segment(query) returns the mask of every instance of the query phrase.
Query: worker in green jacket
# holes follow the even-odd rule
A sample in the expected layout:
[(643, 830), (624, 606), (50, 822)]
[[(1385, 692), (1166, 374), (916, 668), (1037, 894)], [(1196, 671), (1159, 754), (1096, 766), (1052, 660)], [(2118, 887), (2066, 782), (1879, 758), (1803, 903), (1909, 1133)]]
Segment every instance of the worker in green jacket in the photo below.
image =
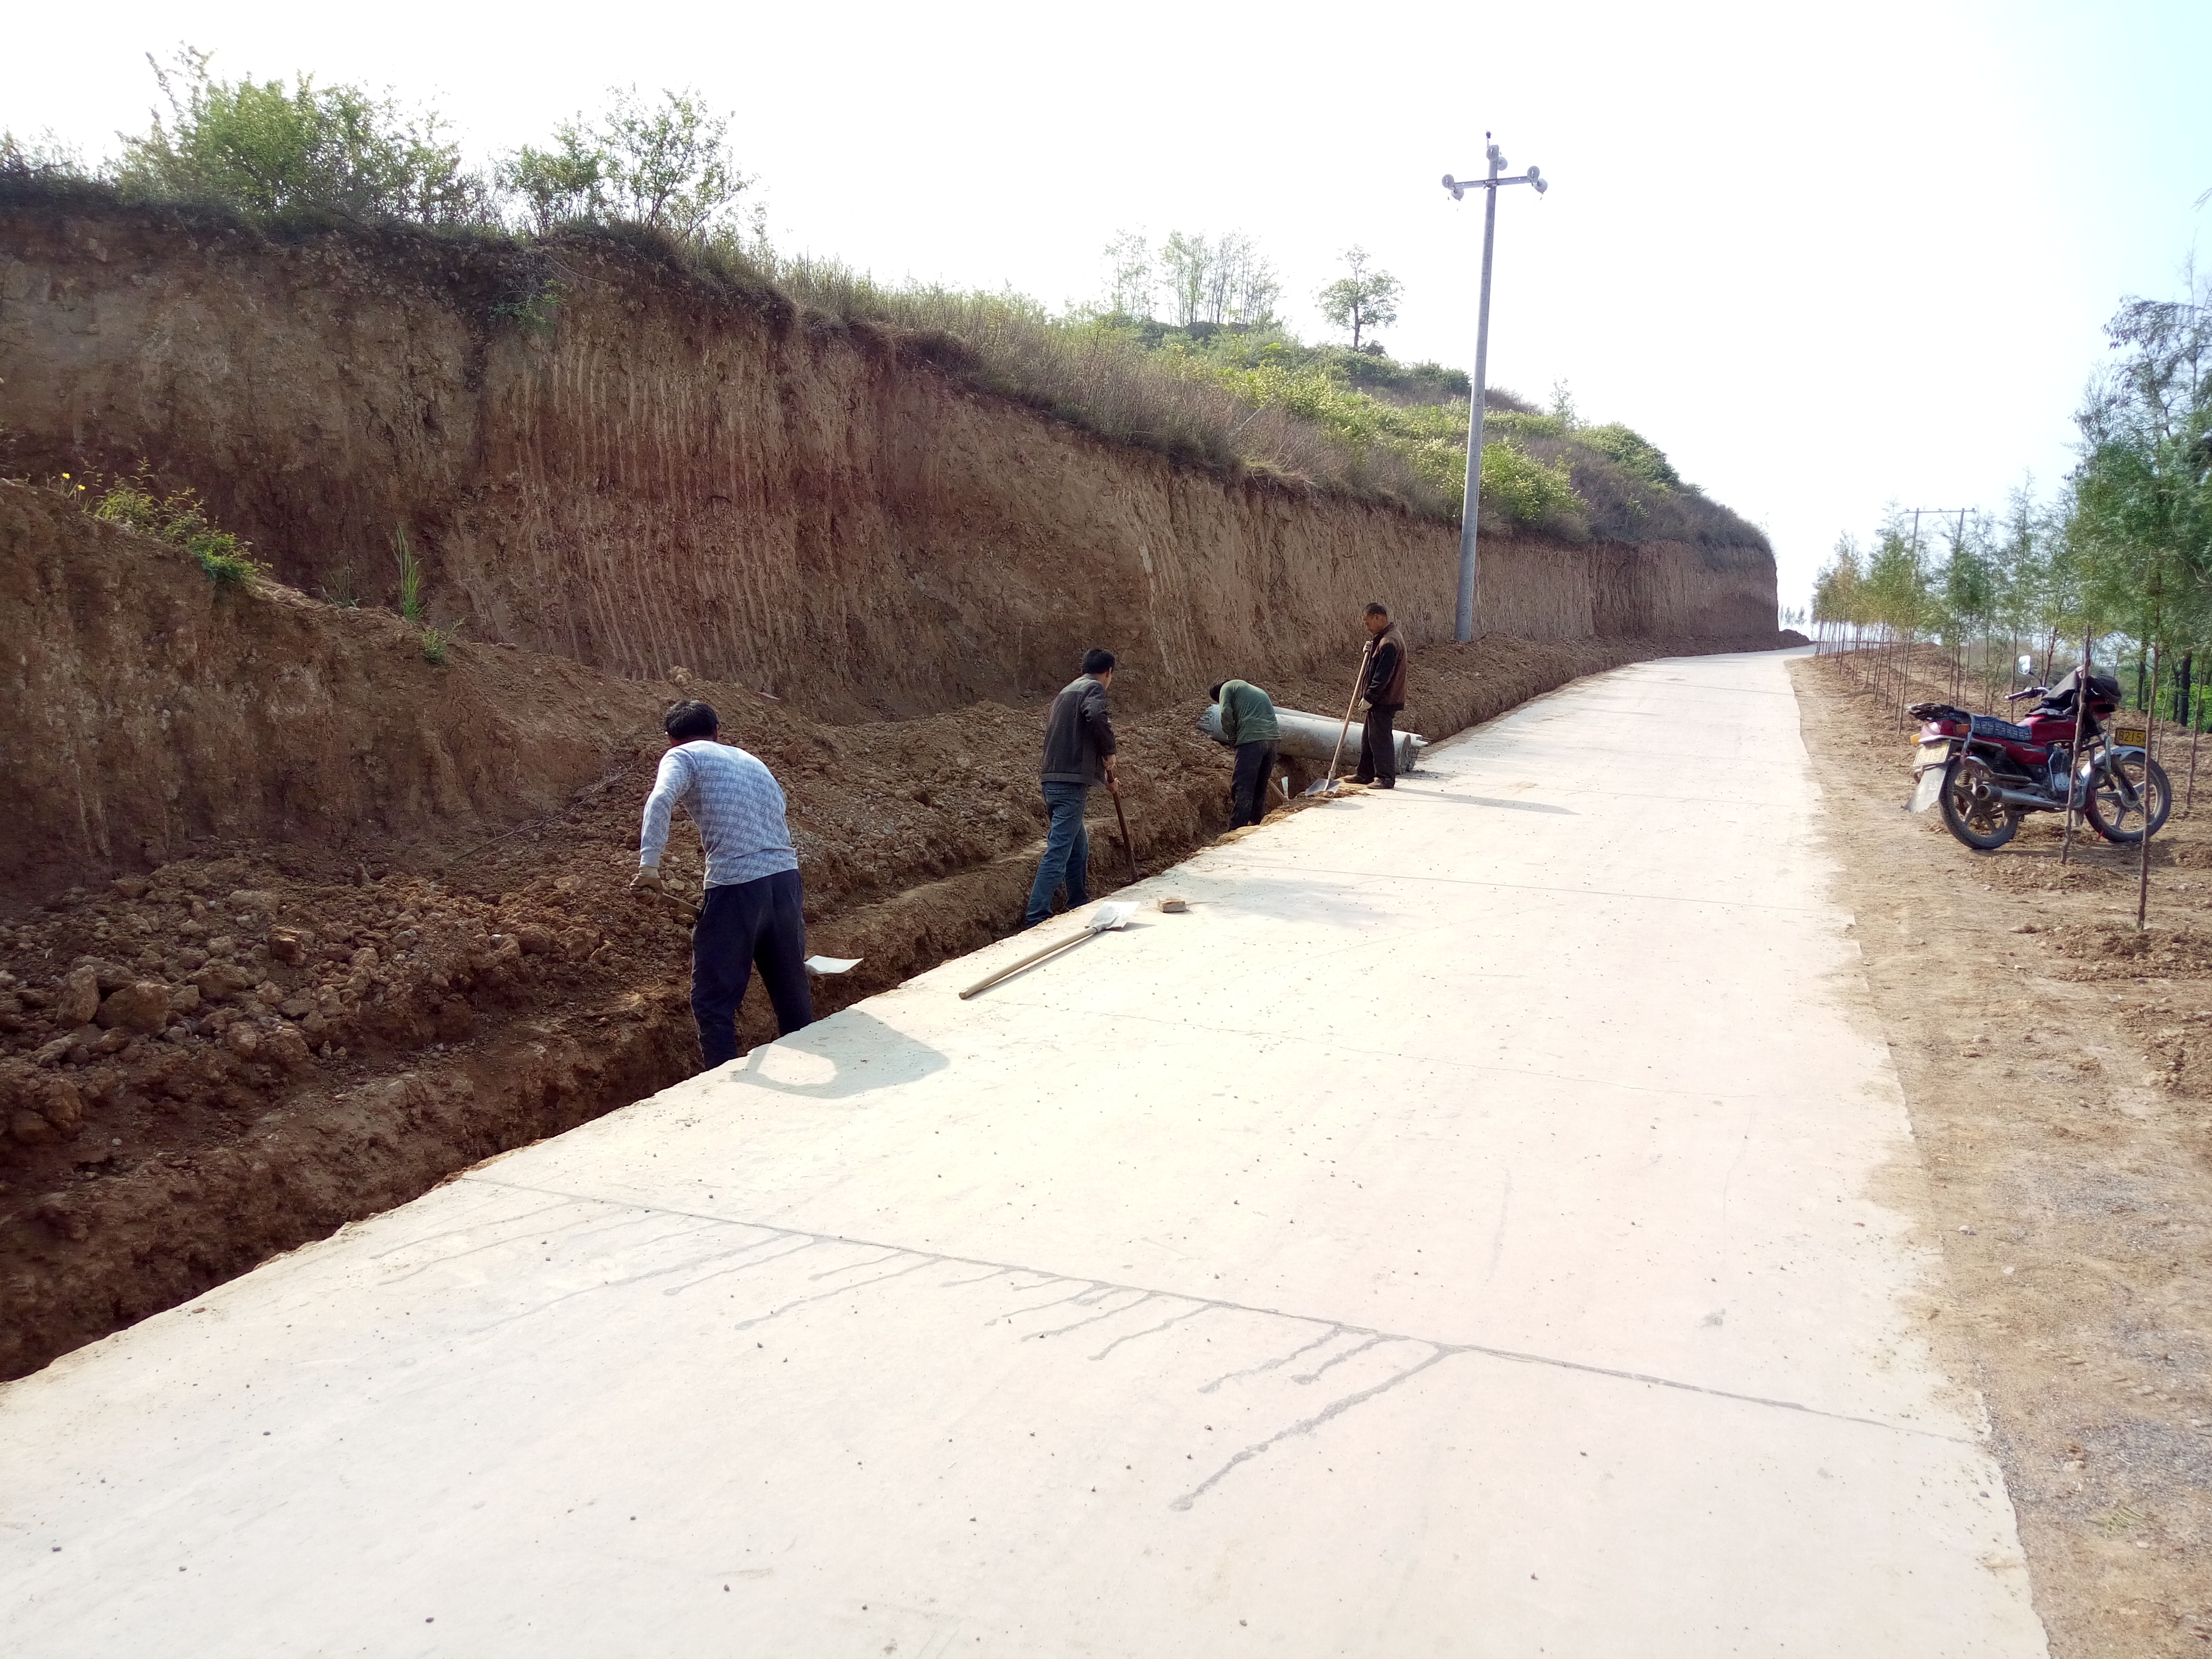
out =
[(1279, 731), (1272, 700), (1264, 690), (1239, 678), (1214, 684), (1210, 694), (1218, 705), (1223, 742), (1235, 745), (1236, 758), (1232, 785), (1231, 829), (1261, 821), (1267, 809), (1267, 795), (1276, 762)]

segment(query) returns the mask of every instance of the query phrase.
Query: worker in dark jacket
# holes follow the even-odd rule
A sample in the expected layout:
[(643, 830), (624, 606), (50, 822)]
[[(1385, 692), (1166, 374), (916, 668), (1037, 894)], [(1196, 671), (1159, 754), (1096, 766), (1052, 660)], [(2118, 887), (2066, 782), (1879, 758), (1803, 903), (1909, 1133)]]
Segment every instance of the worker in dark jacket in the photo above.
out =
[(1048, 715), (1041, 774), (1042, 792), (1049, 817), (1046, 845), (1027, 904), (1024, 926), (1032, 926), (1050, 917), (1054, 893), (1064, 883), (1070, 910), (1088, 902), (1088, 842), (1085, 823), (1089, 790), (1097, 783), (1118, 795), (1115, 768), (1115, 741), (1106, 700), (1116, 659), (1111, 652), (1094, 647), (1083, 659), (1083, 674), (1057, 694)]
[(1384, 789), (1395, 788), (1396, 769), (1394, 720), (1406, 702), (1407, 659), (1403, 641), (1384, 605), (1372, 602), (1365, 608), (1364, 624), (1370, 636), (1363, 691), (1367, 706), (1359, 763), (1352, 781)]
[(1236, 759), (1232, 783), (1231, 829), (1261, 822), (1268, 807), (1267, 793), (1276, 762), (1279, 730), (1269, 694), (1246, 681), (1232, 679), (1213, 685), (1210, 694), (1218, 707), (1222, 740), (1236, 748)]

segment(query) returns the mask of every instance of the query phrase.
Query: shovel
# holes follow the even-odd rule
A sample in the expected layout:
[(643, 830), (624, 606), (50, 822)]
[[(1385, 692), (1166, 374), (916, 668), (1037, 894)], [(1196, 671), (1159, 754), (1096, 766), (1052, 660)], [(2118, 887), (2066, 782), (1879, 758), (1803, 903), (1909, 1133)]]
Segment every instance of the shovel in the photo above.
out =
[(1357, 708), (1369, 660), (1374, 647), (1372, 639), (1364, 648), (1336, 746), (1332, 757), (1327, 777), (1304, 792), (1310, 796), (1328, 796), (1336, 793), (1339, 787), (1336, 775), (1337, 767), (1341, 758), (1352, 715)]
[(1084, 932), (1036, 951), (994, 972), (957, 994), (962, 1000), (967, 1000), (1025, 969), (1108, 931), (1123, 928), (1138, 907), (1134, 901), (1102, 902)]
[(1132, 884), (1140, 879), (1138, 863), (1121, 796), (1117, 787), (1109, 790), (1115, 803), (1121, 834), (1130, 864)]

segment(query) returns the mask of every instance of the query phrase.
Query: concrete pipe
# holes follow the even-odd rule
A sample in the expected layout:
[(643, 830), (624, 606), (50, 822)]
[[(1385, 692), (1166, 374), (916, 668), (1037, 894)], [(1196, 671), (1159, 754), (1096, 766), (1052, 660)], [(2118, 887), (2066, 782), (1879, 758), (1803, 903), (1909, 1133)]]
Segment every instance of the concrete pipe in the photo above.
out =
[[(1279, 729), (1279, 752), (1282, 757), (1310, 762), (1325, 768), (1334, 753), (1343, 726), (1342, 720), (1279, 708), (1274, 711)], [(1415, 769), (1419, 751), (1428, 740), (1412, 732), (1396, 732), (1396, 769), (1403, 774)], [(1340, 765), (1340, 773), (1348, 775), (1358, 768), (1362, 727), (1357, 716), (1344, 739), (1344, 751)], [(1197, 719), (1200, 730), (1218, 743), (1222, 742), (1219, 705), (1211, 703)]]

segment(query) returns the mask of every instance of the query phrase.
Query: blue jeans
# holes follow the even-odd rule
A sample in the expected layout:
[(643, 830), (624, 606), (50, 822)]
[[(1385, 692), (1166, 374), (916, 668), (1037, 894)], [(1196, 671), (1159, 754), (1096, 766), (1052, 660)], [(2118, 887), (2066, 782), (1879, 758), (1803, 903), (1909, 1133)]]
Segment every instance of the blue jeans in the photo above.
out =
[(1033, 925), (1050, 918), (1054, 891), (1065, 883), (1070, 910), (1089, 902), (1088, 873), (1089, 845), (1085, 824), (1088, 786), (1047, 781), (1041, 787), (1050, 817), (1047, 842), (1027, 904), (1024, 925)]
[(693, 934), (692, 1005), (706, 1068), (711, 1069), (737, 1056), (735, 1018), (756, 964), (769, 994), (781, 1035), (788, 1035), (812, 1022), (812, 1006), (804, 960), (806, 954), (800, 878), (797, 872), (783, 872), (744, 883), (707, 888)]

